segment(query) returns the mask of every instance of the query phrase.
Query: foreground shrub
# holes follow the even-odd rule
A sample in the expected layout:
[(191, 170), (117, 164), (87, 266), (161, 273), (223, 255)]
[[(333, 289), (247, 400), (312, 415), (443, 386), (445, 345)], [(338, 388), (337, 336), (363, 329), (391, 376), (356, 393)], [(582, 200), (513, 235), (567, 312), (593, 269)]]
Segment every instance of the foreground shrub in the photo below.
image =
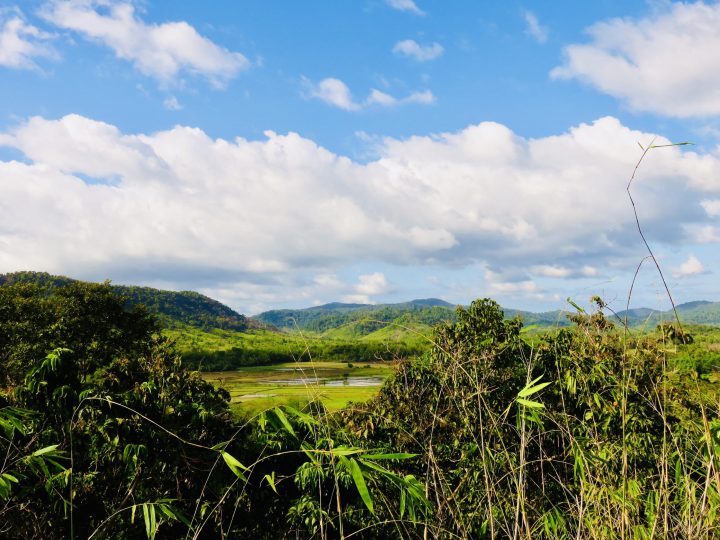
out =
[(601, 313), (574, 316), (575, 326), (545, 338), (525, 339), (519, 321), (505, 321), (497, 303), (482, 299), (458, 311), (458, 322), (438, 329), (432, 353), (421, 360), (407, 362), (365, 409), (345, 412), (344, 421), (357, 444), (382, 445), (399, 451), (419, 454), (421, 458), (407, 463), (403, 471), (423, 479), (434, 513), (416, 536), (476, 538), (603, 538), (630, 537), (720, 538), (720, 429), (717, 396), (712, 387), (667, 370), (665, 336), (636, 338), (612, 326)]

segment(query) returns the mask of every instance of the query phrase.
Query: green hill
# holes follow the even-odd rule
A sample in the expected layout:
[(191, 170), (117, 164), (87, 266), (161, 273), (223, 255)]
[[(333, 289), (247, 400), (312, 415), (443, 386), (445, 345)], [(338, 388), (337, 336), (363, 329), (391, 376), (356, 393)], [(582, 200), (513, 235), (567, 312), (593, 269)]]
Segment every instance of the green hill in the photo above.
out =
[(421, 325), (426, 328), (445, 322), (455, 321), (454, 305), (438, 299), (422, 299), (403, 303), (375, 305), (365, 304), (348, 304), (334, 303), (297, 310), (275, 310), (262, 313), (254, 317), (258, 320), (285, 330), (309, 332), (336, 338), (360, 338), (367, 337), (389, 326), (399, 329), (405, 327)]
[[(257, 322), (236, 312), (218, 301), (196, 292), (188, 291), (166, 291), (147, 287), (112, 285), (112, 289), (118, 294), (127, 298), (128, 305), (144, 304), (150, 312), (156, 315), (166, 327), (171, 328), (184, 325), (205, 329), (218, 329), (240, 331), (261, 327)], [(51, 288), (64, 286), (77, 280), (63, 276), (57, 276), (42, 272), (14, 272), (16, 273), (0, 274), (0, 286), (18, 283), (31, 283), (41, 287)]]
[[(680, 319), (683, 324), (710, 325), (720, 325), (720, 302), (700, 301), (693, 301), (677, 305), (676, 308)], [(675, 321), (675, 316), (672, 309), (662, 311), (644, 308), (618, 312), (618, 318), (623, 319), (627, 315), (629, 326), (640, 326), (653, 327), (662, 322), (671, 322)]]

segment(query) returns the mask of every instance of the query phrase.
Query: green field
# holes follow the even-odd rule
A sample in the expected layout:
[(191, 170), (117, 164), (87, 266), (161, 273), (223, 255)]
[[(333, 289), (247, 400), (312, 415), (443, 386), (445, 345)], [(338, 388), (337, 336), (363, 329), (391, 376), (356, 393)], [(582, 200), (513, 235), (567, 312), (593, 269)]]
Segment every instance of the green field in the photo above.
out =
[(201, 373), (204, 379), (230, 392), (232, 407), (239, 412), (256, 412), (283, 404), (301, 406), (310, 401), (322, 401), (328, 410), (337, 410), (344, 407), (349, 403), (366, 401), (377, 393), (381, 385), (394, 371), (397, 364), (390, 362), (378, 362), (358, 364), (337, 362), (291, 362), (266, 366), (252, 366), (233, 371), (209, 372)]

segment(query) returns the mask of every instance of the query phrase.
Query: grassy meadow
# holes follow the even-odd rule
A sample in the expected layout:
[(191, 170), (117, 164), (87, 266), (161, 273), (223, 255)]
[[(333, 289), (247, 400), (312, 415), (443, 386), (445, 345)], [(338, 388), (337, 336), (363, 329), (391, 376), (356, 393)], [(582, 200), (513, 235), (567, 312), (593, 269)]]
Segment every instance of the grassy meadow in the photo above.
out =
[(325, 361), (294, 362), (265, 366), (251, 366), (232, 371), (212, 372), (203, 372), (202, 376), (204, 380), (228, 391), (231, 397), (231, 407), (241, 414), (258, 412), (280, 405), (289, 405), (301, 408), (310, 401), (322, 401), (327, 410), (332, 411), (344, 408), (350, 403), (363, 402), (375, 396), (384, 382), (394, 371), (397, 363), (389, 362), (378, 362), (359, 364)]

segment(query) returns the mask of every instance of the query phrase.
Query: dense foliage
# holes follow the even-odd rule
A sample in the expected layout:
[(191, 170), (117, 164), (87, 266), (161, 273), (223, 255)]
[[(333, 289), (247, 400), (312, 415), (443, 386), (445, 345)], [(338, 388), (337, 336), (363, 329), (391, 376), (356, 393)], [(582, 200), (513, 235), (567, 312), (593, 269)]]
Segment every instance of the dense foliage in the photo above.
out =
[(209, 447), (231, 438), (235, 429), (228, 411), (226, 394), (181, 368), (179, 358), (157, 334), (157, 322), (141, 307), (125, 310), (125, 299), (117, 297), (108, 285), (72, 283), (51, 291), (29, 284), (0, 287), (0, 373), (2, 384), (0, 395), (0, 427), (4, 431), (0, 447), (6, 457), (0, 472), (6, 480), (0, 510), (3, 537), (32, 538), (87, 538), (94, 532), (102, 538), (136, 538), (143, 525), (132, 518), (138, 503), (157, 503), (158, 517), (182, 525), (180, 515), (191, 513), (202, 491), (207, 504), (219, 497), (216, 480), (204, 486), (205, 476), (219, 457)]
[(355, 436), (355, 444), (381, 445), (422, 456), (405, 471), (426, 479), (427, 496), (434, 505), (434, 515), (426, 528), (438, 537), (613, 538), (623, 534), (629, 537), (719, 538), (720, 530), (720, 418), (717, 387), (700, 381), (694, 369), (668, 369), (667, 354), (675, 345), (658, 336), (633, 337), (609, 323), (601, 313), (574, 316), (575, 326), (534, 342), (524, 338), (518, 321), (506, 321), (495, 302), (479, 301), (459, 313), (459, 322), (438, 329), (433, 353), (421, 361), (407, 363), (368, 408), (344, 413), (344, 423)]
[(600, 313), (574, 315), (572, 327), (544, 335), (526, 334), (519, 320), (507, 320), (496, 303), (483, 299), (457, 311), (457, 320), (437, 327), (430, 352), (405, 361), (375, 399), (331, 415), (317, 402), (305, 409), (275, 408), (245, 421), (229, 414), (228, 395), (188, 371), (147, 310), (115, 295), (110, 286), (75, 283), (48, 288), (22, 283), (0, 287), (0, 500), (0, 536), (10, 538), (560, 538), (720, 538), (720, 422), (715, 341), (703, 330), (689, 339), (687, 329), (664, 327), (654, 334), (636, 335), (612, 324)]

